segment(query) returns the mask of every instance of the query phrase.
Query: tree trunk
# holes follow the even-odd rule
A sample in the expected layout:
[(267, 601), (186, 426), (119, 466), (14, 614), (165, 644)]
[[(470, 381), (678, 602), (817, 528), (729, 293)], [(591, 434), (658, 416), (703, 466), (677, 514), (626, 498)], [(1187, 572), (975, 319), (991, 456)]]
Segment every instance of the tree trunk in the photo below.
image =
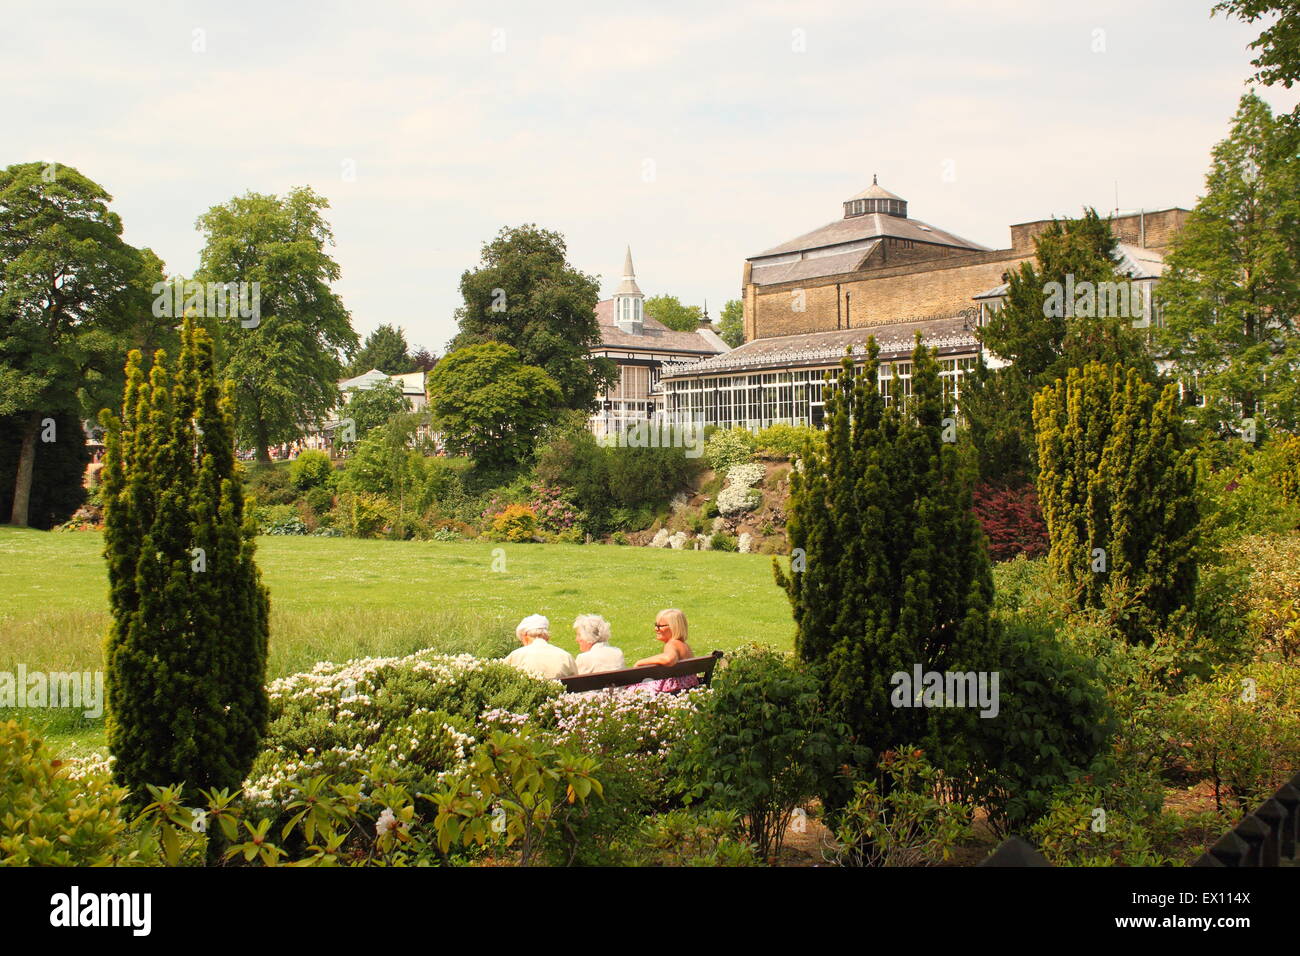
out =
[(39, 413), (33, 413), (29, 419), (23, 434), (19, 460), (15, 481), (14, 492), (10, 523), (16, 526), (24, 527), (28, 526), (30, 495), (33, 477), (37, 435), (40, 423)]
[(256, 435), (256, 452), (258, 462), (269, 464), (271, 460), (269, 452), (269, 441), (266, 428), (260, 417), (255, 429)]

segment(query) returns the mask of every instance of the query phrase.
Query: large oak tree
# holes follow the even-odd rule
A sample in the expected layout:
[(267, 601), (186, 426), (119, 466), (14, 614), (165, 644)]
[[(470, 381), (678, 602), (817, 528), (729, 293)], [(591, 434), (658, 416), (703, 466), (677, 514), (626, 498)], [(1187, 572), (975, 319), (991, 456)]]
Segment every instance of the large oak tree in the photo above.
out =
[(129, 347), (166, 344), (171, 324), (155, 322), (150, 311), (150, 287), (162, 277), (161, 262), (149, 250), (137, 250), (123, 241), (121, 218), (109, 208), (112, 198), (103, 188), (71, 167), (29, 162), (0, 170), (0, 423), (17, 435), (16, 473), (0, 484), (14, 488), (8, 517), (13, 524), (27, 525), (33, 480), (42, 444), (85, 441), (77, 420), (92, 417), (120, 387), (125, 354)]

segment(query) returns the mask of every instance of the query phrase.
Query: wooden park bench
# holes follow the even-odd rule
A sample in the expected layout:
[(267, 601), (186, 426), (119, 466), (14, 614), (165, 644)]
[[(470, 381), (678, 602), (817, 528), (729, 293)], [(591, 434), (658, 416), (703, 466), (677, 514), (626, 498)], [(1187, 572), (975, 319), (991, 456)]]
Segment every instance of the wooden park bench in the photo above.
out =
[(707, 685), (718, 662), (723, 656), (723, 652), (716, 650), (709, 655), (684, 659), (672, 665), (654, 665), (560, 678), (567, 692), (580, 692), (633, 685), (643, 681), (684, 676), (694, 674), (699, 675), (703, 685)]

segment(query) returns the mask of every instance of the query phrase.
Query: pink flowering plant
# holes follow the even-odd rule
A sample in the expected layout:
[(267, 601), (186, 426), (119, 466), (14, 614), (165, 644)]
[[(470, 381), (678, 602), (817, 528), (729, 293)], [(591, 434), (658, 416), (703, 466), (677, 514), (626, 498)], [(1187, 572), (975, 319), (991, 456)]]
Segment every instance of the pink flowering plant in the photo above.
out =
[(581, 534), (587, 521), (587, 515), (574, 504), (569, 492), (557, 486), (538, 482), (531, 487), (531, 498), (528, 504), (537, 517), (539, 526), (542, 530), (554, 534), (576, 533)]

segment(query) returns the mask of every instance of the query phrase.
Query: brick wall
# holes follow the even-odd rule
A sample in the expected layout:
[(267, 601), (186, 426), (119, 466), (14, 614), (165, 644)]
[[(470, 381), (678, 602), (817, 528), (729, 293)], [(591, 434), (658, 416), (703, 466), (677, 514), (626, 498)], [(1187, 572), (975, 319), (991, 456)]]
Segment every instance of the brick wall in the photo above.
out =
[[(1135, 213), (1110, 220), (1112, 233), (1122, 242), (1134, 245), (1142, 245), (1145, 237), (1145, 246), (1159, 251), (1167, 250), (1174, 236), (1184, 225), (1189, 214), (1187, 210), (1174, 208), (1141, 214)], [(1053, 220), (1041, 220), (1033, 222), (1011, 225), (1012, 251), (1028, 254), (1033, 254), (1034, 238), (1049, 226)]]
[[(1051, 219), (1011, 226), (1012, 248), (978, 253), (888, 239), (871, 252), (861, 271), (760, 287), (752, 284), (752, 265), (746, 262), (743, 275), (745, 340), (867, 326), (957, 313), (976, 306), (971, 297), (1003, 283), (1003, 275), (1034, 255), (1034, 237), (1050, 225)], [(1123, 216), (1111, 221), (1112, 230), (1122, 242), (1165, 251), (1188, 217), (1187, 210), (1171, 209)]]
[[(852, 273), (820, 279), (760, 287), (749, 284), (746, 288), (746, 339), (862, 327), (940, 315), (954, 315), (973, 306), (972, 297), (1002, 283), (1004, 273), (1026, 258), (1001, 250), (987, 253), (971, 253), (920, 263), (875, 270), (869, 275)], [(802, 299), (803, 312), (797, 310)]]

